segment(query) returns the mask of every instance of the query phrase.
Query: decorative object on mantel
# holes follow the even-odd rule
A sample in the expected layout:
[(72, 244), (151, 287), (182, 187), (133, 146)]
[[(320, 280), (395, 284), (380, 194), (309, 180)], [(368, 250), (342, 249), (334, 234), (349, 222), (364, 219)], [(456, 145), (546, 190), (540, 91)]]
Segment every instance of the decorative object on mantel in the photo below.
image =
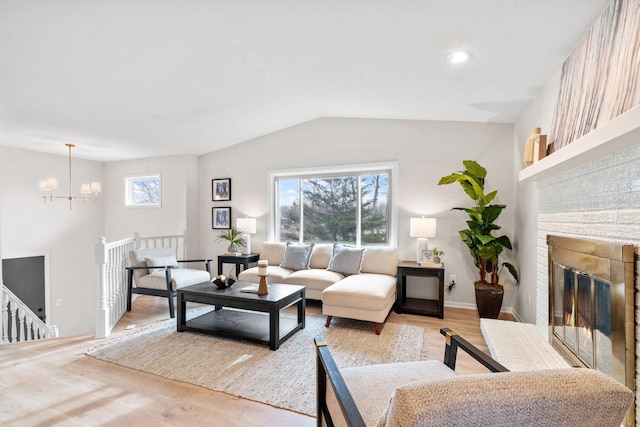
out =
[(495, 237), (492, 232), (501, 228), (495, 222), (506, 205), (490, 204), (497, 195), (497, 190), (485, 195), (484, 183), (487, 173), (486, 169), (475, 161), (464, 160), (465, 170), (442, 177), (438, 184), (443, 185), (455, 183), (459, 183), (466, 194), (474, 201), (475, 205), (469, 208), (456, 207), (452, 208), (466, 212), (469, 217), (467, 224), (469, 228), (458, 231), (461, 239), (468, 247), (475, 265), (479, 270), (479, 280), (475, 282), (476, 301), (479, 317), (497, 318), (500, 312), (505, 289), (498, 283), (501, 271), (505, 266), (515, 280), (516, 286), (519, 281), (517, 270), (511, 263), (503, 262), (500, 266), (499, 257), (505, 248), (512, 249), (511, 242), (506, 235)]
[(244, 242), (244, 248), (242, 252), (244, 254), (251, 254), (251, 234), (256, 234), (256, 218), (250, 218), (247, 217), (243, 218), (236, 218), (236, 227), (243, 231), (242, 238)]
[(82, 183), (81, 188), (81, 192), (84, 196), (72, 196), (72, 178), (71, 155), (71, 149), (76, 145), (69, 143), (65, 144), (68, 148), (69, 176), (69, 196), (54, 196), (52, 192), (58, 188), (58, 183), (56, 178), (49, 178), (39, 181), (39, 188), (43, 193), (43, 199), (46, 203), (47, 199), (52, 202), (55, 199), (65, 199), (69, 201), (69, 208), (72, 209), (72, 199), (84, 199), (85, 201), (92, 200), (97, 204), (98, 195), (101, 191), (101, 182)]
[(238, 253), (238, 247), (244, 247), (245, 243), (242, 237), (242, 230), (237, 227), (232, 227), (227, 231), (220, 233), (216, 241), (220, 241), (224, 240), (229, 242), (228, 253), (234, 255)]
[(219, 275), (211, 282), (214, 283), (219, 289), (223, 289), (231, 287), (235, 282), (234, 278), (223, 276), (225, 275)]
[(537, 127), (532, 129), (532, 134), (527, 139), (525, 146), (523, 157), (523, 161), (527, 167), (540, 160), (546, 156), (547, 150), (547, 136), (541, 134), (541, 128)]
[(420, 263), (422, 260), (423, 251), (428, 249), (428, 238), (432, 238), (436, 236), (436, 228), (437, 222), (436, 218), (425, 218), (424, 216), (420, 218), (410, 218), (410, 237), (417, 237), (416, 262)]
[(637, 68), (638, 53), (640, 52), (640, 23), (637, 0), (614, 0), (603, 12), (563, 64), (559, 91), (551, 128), (549, 152), (554, 152), (607, 123), (616, 117), (640, 104), (640, 75)]
[(269, 288), (267, 280), (268, 272), (268, 260), (258, 260), (258, 275), (260, 278), (257, 295), (265, 295), (269, 293)]

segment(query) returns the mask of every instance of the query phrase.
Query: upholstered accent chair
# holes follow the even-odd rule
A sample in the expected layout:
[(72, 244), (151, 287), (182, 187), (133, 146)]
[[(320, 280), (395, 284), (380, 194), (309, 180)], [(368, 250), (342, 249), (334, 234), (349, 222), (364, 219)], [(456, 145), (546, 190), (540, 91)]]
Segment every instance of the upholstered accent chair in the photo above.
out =
[[(634, 393), (618, 381), (596, 370), (573, 368), (512, 372), (449, 329), (442, 329), (441, 333), (446, 336), (444, 363), (435, 360), (384, 364), (339, 369), (336, 364), (323, 337), (315, 337), (317, 360), (317, 426), (496, 426), (500, 427), (525, 426), (620, 426), (634, 400)], [(457, 375), (455, 369), (458, 346), (488, 369), (489, 373)]]
[[(168, 298), (170, 317), (175, 318), (174, 299), (179, 288), (211, 280), (210, 267), (211, 259), (187, 260), (177, 260), (173, 249), (168, 247), (131, 250), (129, 255), (131, 266), (126, 268), (128, 275), (127, 311), (131, 311), (132, 294), (142, 294)], [(205, 270), (186, 268), (179, 268), (180, 263), (204, 263)]]

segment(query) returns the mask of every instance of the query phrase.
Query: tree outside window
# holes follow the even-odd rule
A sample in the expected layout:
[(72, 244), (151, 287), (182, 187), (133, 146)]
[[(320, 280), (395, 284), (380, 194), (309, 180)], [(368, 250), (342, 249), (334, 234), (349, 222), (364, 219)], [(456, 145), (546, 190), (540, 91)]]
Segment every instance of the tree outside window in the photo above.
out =
[(329, 242), (345, 243), (359, 245), (389, 245), (389, 172), (385, 172), (356, 174), (342, 176), (286, 178), (278, 179), (277, 187), (279, 204), (277, 223), (279, 228), (279, 241)]
[(125, 177), (125, 207), (161, 207), (161, 179), (160, 174), (152, 174), (154, 175), (134, 176)]

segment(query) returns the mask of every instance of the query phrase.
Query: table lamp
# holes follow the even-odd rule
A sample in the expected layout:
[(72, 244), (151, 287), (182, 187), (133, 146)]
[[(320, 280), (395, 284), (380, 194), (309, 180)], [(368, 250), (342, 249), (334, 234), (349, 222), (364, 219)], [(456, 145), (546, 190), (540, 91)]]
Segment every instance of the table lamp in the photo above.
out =
[(417, 243), (416, 262), (420, 264), (422, 256), (422, 251), (428, 249), (428, 238), (432, 238), (436, 236), (436, 218), (428, 218), (423, 217), (419, 218), (410, 218), (410, 237), (417, 237)]
[(250, 218), (247, 217), (243, 218), (236, 218), (236, 227), (242, 231), (242, 237), (245, 243), (245, 245), (241, 252), (244, 254), (251, 254), (251, 234), (256, 234), (256, 218)]

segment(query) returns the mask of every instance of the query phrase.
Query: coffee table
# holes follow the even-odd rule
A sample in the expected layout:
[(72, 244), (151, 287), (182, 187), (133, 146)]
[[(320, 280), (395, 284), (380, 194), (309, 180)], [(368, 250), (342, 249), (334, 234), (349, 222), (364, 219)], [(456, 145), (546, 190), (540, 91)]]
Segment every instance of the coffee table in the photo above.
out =
[[(242, 292), (241, 289), (256, 285), (248, 282), (238, 281), (231, 288), (219, 289), (212, 282), (205, 282), (182, 288), (177, 291), (177, 332), (193, 331), (235, 338), (243, 338), (255, 342), (268, 343), (271, 350), (277, 350), (281, 344), (298, 330), (305, 328), (305, 313), (306, 303), (304, 286), (280, 284), (270, 284), (269, 295)], [(193, 302), (214, 305), (216, 310), (186, 321), (186, 302)], [(297, 308), (297, 318), (280, 316), (282, 310), (295, 304)]]

